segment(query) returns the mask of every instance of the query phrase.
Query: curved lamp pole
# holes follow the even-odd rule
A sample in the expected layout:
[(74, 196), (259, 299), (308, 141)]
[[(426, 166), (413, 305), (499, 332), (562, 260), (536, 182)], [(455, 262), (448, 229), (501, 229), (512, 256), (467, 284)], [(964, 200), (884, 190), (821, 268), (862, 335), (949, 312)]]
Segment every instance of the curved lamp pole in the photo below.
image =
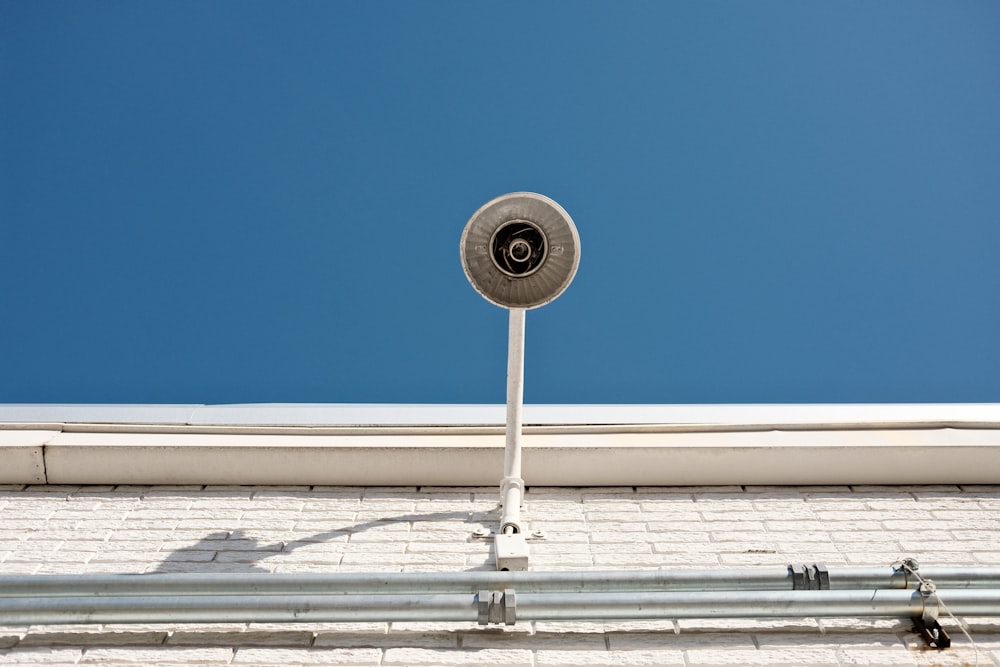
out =
[(501, 529), (496, 538), (496, 557), (498, 570), (527, 569), (527, 550), (520, 524), (520, 510), (524, 487), (521, 471), (521, 452), (525, 319), (526, 310), (543, 306), (558, 297), (571, 282), (578, 268), (580, 256), (580, 241), (575, 225), (566, 211), (554, 201), (537, 193), (519, 192), (501, 196), (485, 204), (469, 220), (463, 232), (460, 247), (463, 268), (472, 286), (487, 300), (509, 310), (506, 438), (503, 475), (500, 492), (502, 506)]

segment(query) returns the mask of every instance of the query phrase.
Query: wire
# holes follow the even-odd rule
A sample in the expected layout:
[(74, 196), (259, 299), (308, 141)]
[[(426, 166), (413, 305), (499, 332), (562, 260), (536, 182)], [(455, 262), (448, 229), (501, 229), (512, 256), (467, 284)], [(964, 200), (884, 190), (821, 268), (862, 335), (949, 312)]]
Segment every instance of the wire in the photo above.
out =
[(962, 620), (956, 617), (947, 606), (944, 601), (937, 592), (936, 586), (932, 580), (923, 578), (917, 571), (918, 566), (915, 560), (909, 558), (898, 560), (892, 564), (892, 567), (897, 569), (901, 568), (915, 577), (926, 590), (936, 594), (938, 604), (957, 625), (962, 632), (969, 641), (974, 651), (975, 659), (975, 667), (979, 667), (979, 658), (980, 652), (976, 643), (967, 629), (967, 624)]

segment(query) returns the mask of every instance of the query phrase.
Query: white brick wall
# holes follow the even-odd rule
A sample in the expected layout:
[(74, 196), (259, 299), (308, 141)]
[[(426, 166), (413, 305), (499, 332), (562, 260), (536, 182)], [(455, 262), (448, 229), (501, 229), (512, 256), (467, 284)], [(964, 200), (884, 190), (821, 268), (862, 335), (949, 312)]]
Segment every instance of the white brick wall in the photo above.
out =
[[(472, 536), (477, 528), (497, 528), (495, 489), (286, 487), (116, 487), (0, 486), (0, 574), (106, 572), (227, 572), (446, 571), (494, 569), (491, 541)], [(888, 665), (975, 664), (977, 656), (952, 620), (947, 620), (955, 645), (945, 652), (927, 651), (903, 619), (790, 619), (587, 623), (524, 622), (512, 628), (485, 628), (469, 623), (237, 624), (0, 627), (0, 664), (395, 665)], [(915, 557), (924, 565), (1000, 565), (1000, 487), (924, 487), (630, 488), (594, 489), (530, 488), (525, 500), (529, 535), (541, 530), (545, 537), (530, 540), (532, 569), (596, 569), (773, 565), (824, 562), (831, 566), (860, 565), (887, 566), (901, 556)], [(971, 620), (980, 665), (1000, 665), (1000, 621), (988, 618)]]

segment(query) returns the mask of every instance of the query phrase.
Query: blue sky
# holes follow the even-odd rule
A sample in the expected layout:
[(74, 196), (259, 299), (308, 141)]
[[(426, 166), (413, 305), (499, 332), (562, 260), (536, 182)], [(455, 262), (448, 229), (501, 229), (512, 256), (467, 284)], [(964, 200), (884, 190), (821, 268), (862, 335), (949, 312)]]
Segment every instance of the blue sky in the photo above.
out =
[(479, 298), (462, 274), (458, 243), (465, 222), (482, 203), (507, 191), (531, 190), (553, 197), (572, 214), (582, 238), (582, 259), (576, 280), (556, 302), (527, 314), (526, 401), (534, 403), (1000, 402), (1000, 2), (900, 2), (431, 2), (0, 2), (0, 402), (222, 403), (227, 402), (504, 402), (507, 313)]

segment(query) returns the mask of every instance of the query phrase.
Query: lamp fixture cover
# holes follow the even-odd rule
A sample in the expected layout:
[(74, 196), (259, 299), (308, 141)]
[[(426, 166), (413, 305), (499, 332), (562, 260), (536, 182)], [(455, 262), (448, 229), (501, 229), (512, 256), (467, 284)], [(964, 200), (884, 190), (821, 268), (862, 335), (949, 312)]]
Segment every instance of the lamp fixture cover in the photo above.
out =
[(552, 199), (536, 193), (518, 192), (501, 196), (483, 205), (469, 220), (463, 232), (460, 247), (463, 269), (472, 286), (487, 300), (501, 307), (531, 309), (547, 304), (559, 296), (571, 282), (578, 268), (580, 256), (580, 242), (577, 230), (568, 213)]

